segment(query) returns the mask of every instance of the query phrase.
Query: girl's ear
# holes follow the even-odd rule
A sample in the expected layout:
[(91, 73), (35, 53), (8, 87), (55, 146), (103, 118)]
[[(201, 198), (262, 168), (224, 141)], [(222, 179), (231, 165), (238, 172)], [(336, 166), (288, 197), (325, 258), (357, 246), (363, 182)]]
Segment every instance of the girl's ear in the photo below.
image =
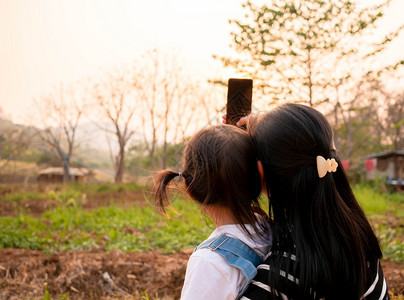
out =
[(262, 163), (259, 159), (257, 162), (257, 166), (261, 181), (262, 193), (268, 196), (267, 193), (268, 193), (267, 191), (265, 179), (264, 171)]

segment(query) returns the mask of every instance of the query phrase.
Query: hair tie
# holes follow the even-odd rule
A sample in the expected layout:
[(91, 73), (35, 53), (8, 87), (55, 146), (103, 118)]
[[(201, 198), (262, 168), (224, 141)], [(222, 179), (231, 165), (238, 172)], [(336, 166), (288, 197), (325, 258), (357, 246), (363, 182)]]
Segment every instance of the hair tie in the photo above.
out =
[(319, 178), (323, 178), (327, 173), (327, 172), (331, 173), (332, 172), (336, 172), (336, 170), (338, 166), (338, 164), (334, 158), (325, 160), (325, 158), (321, 156), (317, 156), (316, 159), (317, 165), (317, 169)]

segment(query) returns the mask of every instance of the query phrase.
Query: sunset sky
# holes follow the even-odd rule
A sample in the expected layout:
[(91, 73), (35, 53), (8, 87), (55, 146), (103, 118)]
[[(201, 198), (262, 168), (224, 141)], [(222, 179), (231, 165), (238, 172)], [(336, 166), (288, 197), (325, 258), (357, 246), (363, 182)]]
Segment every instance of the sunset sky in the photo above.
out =
[[(47, 0), (0, 0), (0, 106), (16, 122), (25, 123), (24, 116), (28, 106), (32, 99), (50, 91), (54, 85), (61, 83), (70, 83), (97, 74), (100, 69), (131, 62), (147, 50), (156, 48), (171, 52), (177, 52), (196, 77), (205, 78), (218, 71), (219, 64), (211, 59), (212, 54), (229, 54), (230, 35), (230, 27), (228, 19), (243, 17), (242, 0), (207, 0), (203, 1), (179, 0), (71, 0), (67, 1)], [(403, 23), (404, 0), (393, 0), (384, 22), (380, 25), (382, 33)], [(403, 56), (404, 48), (404, 38), (402, 34), (391, 50), (385, 58)]]

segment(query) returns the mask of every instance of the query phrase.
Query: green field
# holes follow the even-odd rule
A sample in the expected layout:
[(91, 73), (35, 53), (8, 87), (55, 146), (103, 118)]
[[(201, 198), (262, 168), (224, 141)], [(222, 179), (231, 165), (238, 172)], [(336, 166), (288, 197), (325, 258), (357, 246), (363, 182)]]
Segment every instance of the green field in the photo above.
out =
[[(109, 251), (116, 249), (123, 251), (143, 251), (155, 249), (160, 249), (167, 254), (183, 249), (192, 248), (209, 235), (214, 227), (208, 218), (200, 212), (198, 206), (191, 201), (180, 196), (174, 201), (173, 206), (179, 214), (169, 212), (171, 220), (163, 217), (157, 213), (150, 199), (144, 199), (133, 201), (133, 205), (122, 207), (118, 199), (111, 199), (110, 204), (89, 209), (84, 209), (81, 204), (84, 198), (91, 196), (87, 201), (96, 201), (97, 194), (112, 192), (116, 195), (128, 189), (134, 190), (142, 188), (135, 185), (76, 185), (61, 187), (46, 192), (34, 191), (14, 191), (2, 197), (0, 201), (6, 202), (41, 201), (48, 199), (56, 200), (57, 205), (45, 211), (39, 216), (33, 216), (22, 207), (16, 206), (18, 210), (16, 216), (0, 216), (0, 248), (21, 248), (42, 250), (48, 253), (52, 253), (67, 250), (82, 250), (103, 249)], [(404, 210), (404, 194), (382, 194), (369, 187), (359, 185), (354, 187), (355, 193), (373, 225), (382, 245), (385, 257), (396, 262), (404, 262), (403, 228)]]
[(90, 210), (86, 210), (76, 204), (77, 200), (73, 198), (66, 198), (65, 202), (58, 206), (45, 212), (39, 217), (34, 217), (22, 212), (16, 217), (0, 217), (0, 248), (24, 248), (42, 250), (46, 252), (56, 252), (66, 250), (80, 250), (103, 249), (109, 251), (115, 249), (123, 251), (143, 251), (162, 248), (164, 252), (170, 253), (181, 249), (193, 247), (206, 237), (213, 228), (208, 219), (202, 215), (194, 203), (180, 198), (175, 201), (173, 205), (180, 215), (169, 212), (172, 219), (166, 219), (157, 213), (153, 206), (147, 204), (140, 207), (122, 207), (113, 203), (106, 207), (100, 207)]
[(375, 230), (382, 247), (384, 257), (396, 262), (404, 263), (404, 193), (381, 193), (368, 186), (358, 185), (353, 188), (358, 200), (365, 211)]

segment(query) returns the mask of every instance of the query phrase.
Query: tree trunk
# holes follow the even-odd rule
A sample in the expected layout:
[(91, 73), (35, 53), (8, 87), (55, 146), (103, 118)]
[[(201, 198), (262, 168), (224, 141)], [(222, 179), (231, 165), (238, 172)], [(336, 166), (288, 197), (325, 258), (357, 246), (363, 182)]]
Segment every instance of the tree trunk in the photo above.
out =
[(339, 123), (338, 116), (338, 108), (339, 102), (335, 105), (334, 110), (334, 116), (335, 122), (334, 126), (335, 130), (333, 131), (334, 137), (334, 144), (336, 149), (338, 150), (340, 149), (340, 145), (338, 133), (338, 127)]
[(119, 153), (117, 157), (117, 161), (115, 177), (115, 183), (120, 183), (123, 181), (123, 177), (125, 166), (125, 156), (124, 145), (121, 144), (120, 147)]
[(308, 49), (308, 55), (307, 59), (308, 73), (309, 71), (308, 78), (309, 98), (309, 103), (310, 107), (313, 107), (313, 91), (312, 72), (311, 55), (310, 49)]
[(68, 160), (64, 159), (63, 162), (63, 183), (67, 183), (71, 181), (70, 168), (70, 164)]

